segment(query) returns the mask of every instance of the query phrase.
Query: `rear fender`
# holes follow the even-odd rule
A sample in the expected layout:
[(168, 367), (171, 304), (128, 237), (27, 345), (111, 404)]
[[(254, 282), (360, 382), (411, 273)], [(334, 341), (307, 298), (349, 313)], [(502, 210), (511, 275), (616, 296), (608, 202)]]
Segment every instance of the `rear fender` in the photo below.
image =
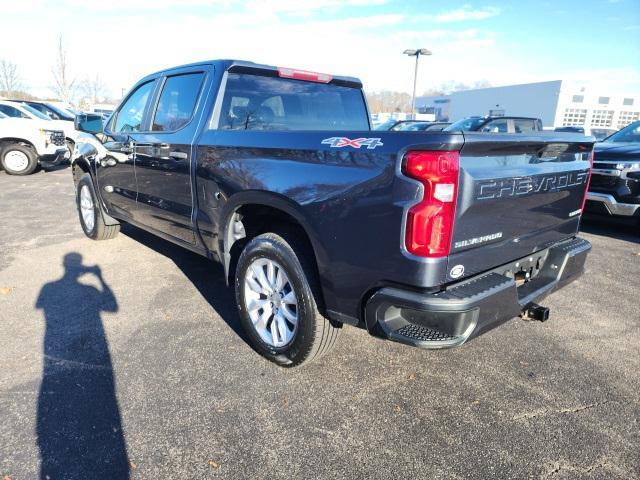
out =
[(317, 232), (306, 220), (298, 204), (283, 196), (272, 192), (254, 190), (240, 192), (227, 199), (220, 216), (222, 229), (219, 248), (222, 253), (221, 257), (225, 271), (225, 277), (228, 278), (231, 261), (231, 249), (236, 240), (234, 236), (233, 225), (237, 211), (244, 205), (259, 205), (274, 208), (287, 214), (295, 220), (302, 228), (309, 238), (313, 248), (317, 263), (320, 267), (322, 261), (325, 257), (323, 248), (318, 239)]

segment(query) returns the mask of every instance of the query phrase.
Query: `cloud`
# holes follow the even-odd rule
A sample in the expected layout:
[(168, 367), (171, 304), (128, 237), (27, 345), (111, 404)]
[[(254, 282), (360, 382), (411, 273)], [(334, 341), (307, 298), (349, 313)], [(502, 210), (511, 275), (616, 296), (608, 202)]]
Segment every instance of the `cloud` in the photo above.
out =
[(586, 85), (593, 89), (601, 90), (604, 94), (621, 95), (627, 94), (632, 95), (640, 95), (640, 69), (630, 67), (606, 68), (595, 68), (564, 71), (562, 75), (557, 77), (576, 85)]
[(423, 16), (425, 20), (429, 20), (441, 23), (446, 23), (467, 21), (476, 20), (482, 20), (496, 16), (500, 14), (501, 10), (497, 7), (489, 6), (478, 9), (473, 8), (468, 4), (461, 7), (461, 8), (433, 15), (427, 15)]
[(267, 11), (274, 14), (282, 13), (298, 15), (301, 14), (309, 15), (316, 11), (327, 9), (334, 9), (352, 6), (363, 7), (368, 7), (386, 4), (388, 0), (251, 0), (244, 3), (245, 11)]
[[(12, 39), (23, 36), (24, 17), (19, 13), (3, 17), (0, 33), (0, 58), (6, 58), (17, 63), (24, 82), (38, 95), (50, 95), (51, 69), (55, 55), (55, 44), (59, 31), (64, 34), (74, 75), (81, 79), (99, 74), (115, 96), (146, 74), (174, 65), (215, 58), (238, 58), (263, 63), (361, 78), (367, 90), (393, 90), (410, 92), (412, 88), (414, 61), (401, 53), (408, 48), (425, 47), (433, 51), (433, 55), (419, 60), (418, 92), (452, 81), (485, 79), (495, 85), (564, 78), (572, 71), (559, 62), (562, 57), (534, 64), (521, 49), (514, 53), (514, 43), (501, 41), (501, 34), (483, 27), (484, 23), (456, 23), (450, 19), (460, 17), (446, 11), (434, 14), (429, 25), (421, 15), (411, 15), (400, 8), (380, 8), (349, 10), (336, 0), (311, 0), (304, 5), (314, 8), (311, 14), (298, 13), (298, 2), (287, 0), (278, 3), (278, 11), (266, 8), (251, 10), (246, 3), (235, 5), (236, 0), (183, 0), (193, 6), (185, 9), (166, 0), (154, 0), (154, 4), (167, 7), (145, 10), (127, 9), (92, 13), (81, 7), (68, 9), (70, 0), (59, 0), (60, 4), (49, 3), (36, 15), (30, 15), (29, 42), (20, 43), (19, 54)], [(624, 77), (637, 80), (637, 69), (609, 76), (609, 91), (615, 91), (617, 83)], [(344, 0), (354, 7), (364, 3), (375, 4), (382, 0)], [(143, 5), (143, 0), (112, 0), (118, 4)], [(468, 17), (471, 8), (465, 6), (461, 8)], [(487, 13), (489, 7), (473, 11)], [(437, 22), (433, 18), (438, 17), (448, 20)], [(93, 2), (85, 2), (87, 9)]]
[(396, 25), (400, 24), (405, 20), (405, 15), (395, 14), (382, 14), (363, 17), (354, 17), (337, 20), (318, 21), (314, 21), (307, 23), (305, 28), (318, 28), (323, 29), (327, 32), (335, 32), (335, 28), (349, 31), (357, 29), (376, 29), (380, 27)]
[(59, 8), (71, 8), (89, 12), (112, 12), (121, 14), (125, 14), (133, 10), (148, 10), (152, 11), (172, 9), (187, 9), (195, 7), (210, 7), (229, 6), (237, 0), (181, 0), (177, 3), (176, 0), (119, 0), (97, 1), (92, 2), (84, 0), (59, 0)]
[[(228, 9), (233, 8), (240, 11), (259, 13), (267, 12), (273, 15), (281, 14), (302, 15), (309, 15), (321, 10), (356, 6), (357, 7), (371, 7), (385, 4), (389, 0), (178, 0), (115, 0), (88, 2), (84, 0), (59, 0), (61, 4), (66, 2), (71, 7), (89, 11), (95, 11), (121, 13), (132, 10), (187, 10), (193, 7), (207, 9), (223, 7)], [(21, 0), (27, 3), (32, 2), (43, 4), (47, 0)]]

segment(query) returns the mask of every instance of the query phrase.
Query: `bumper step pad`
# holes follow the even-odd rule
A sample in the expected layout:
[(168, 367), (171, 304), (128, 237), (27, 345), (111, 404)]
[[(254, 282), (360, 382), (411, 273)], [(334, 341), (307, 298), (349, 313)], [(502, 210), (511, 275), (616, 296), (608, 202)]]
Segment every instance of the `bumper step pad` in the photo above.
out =
[(453, 341), (459, 338), (456, 336), (450, 335), (428, 327), (412, 324), (408, 324), (395, 331), (395, 334), (419, 341)]

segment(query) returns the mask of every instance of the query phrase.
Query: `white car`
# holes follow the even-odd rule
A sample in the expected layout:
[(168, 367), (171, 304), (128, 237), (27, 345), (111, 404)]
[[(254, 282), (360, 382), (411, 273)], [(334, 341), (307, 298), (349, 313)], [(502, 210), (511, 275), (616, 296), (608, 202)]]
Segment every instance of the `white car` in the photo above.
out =
[(33, 173), (40, 164), (44, 166), (55, 165), (68, 157), (69, 153), (66, 145), (64, 131), (50, 129), (50, 122), (38, 120), (26, 121), (22, 119), (11, 118), (0, 112), (0, 166), (10, 175), (27, 175)]
[(66, 138), (66, 144), (70, 152), (73, 152), (75, 144), (80, 133), (75, 128), (73, 121), (61, 120), (53, 120), (46, 115), (26, 104), (18, 101), (12, 101), (0, 100), (0, 111), (6, 115), (13, 118), (32, 120), (38, 120), (50, 122), (50, 129), (62, 130)]

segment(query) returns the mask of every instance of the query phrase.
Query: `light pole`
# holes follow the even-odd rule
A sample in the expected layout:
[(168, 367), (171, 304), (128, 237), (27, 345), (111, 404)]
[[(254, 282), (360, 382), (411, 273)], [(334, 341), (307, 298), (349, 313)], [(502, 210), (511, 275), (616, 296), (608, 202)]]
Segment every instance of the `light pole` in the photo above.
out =
[(413, 89), (412, 100), (411, 113), (412, 119), (415, 119), (415, 106), (416, 86), (418, 67), (418, 61), (420, 55), (432, 55), (431, 51), (425, 48), (418, 49), (406, 49), (403, 53), (409, 56), (415, 56), (415, 63), (414, 76)]

